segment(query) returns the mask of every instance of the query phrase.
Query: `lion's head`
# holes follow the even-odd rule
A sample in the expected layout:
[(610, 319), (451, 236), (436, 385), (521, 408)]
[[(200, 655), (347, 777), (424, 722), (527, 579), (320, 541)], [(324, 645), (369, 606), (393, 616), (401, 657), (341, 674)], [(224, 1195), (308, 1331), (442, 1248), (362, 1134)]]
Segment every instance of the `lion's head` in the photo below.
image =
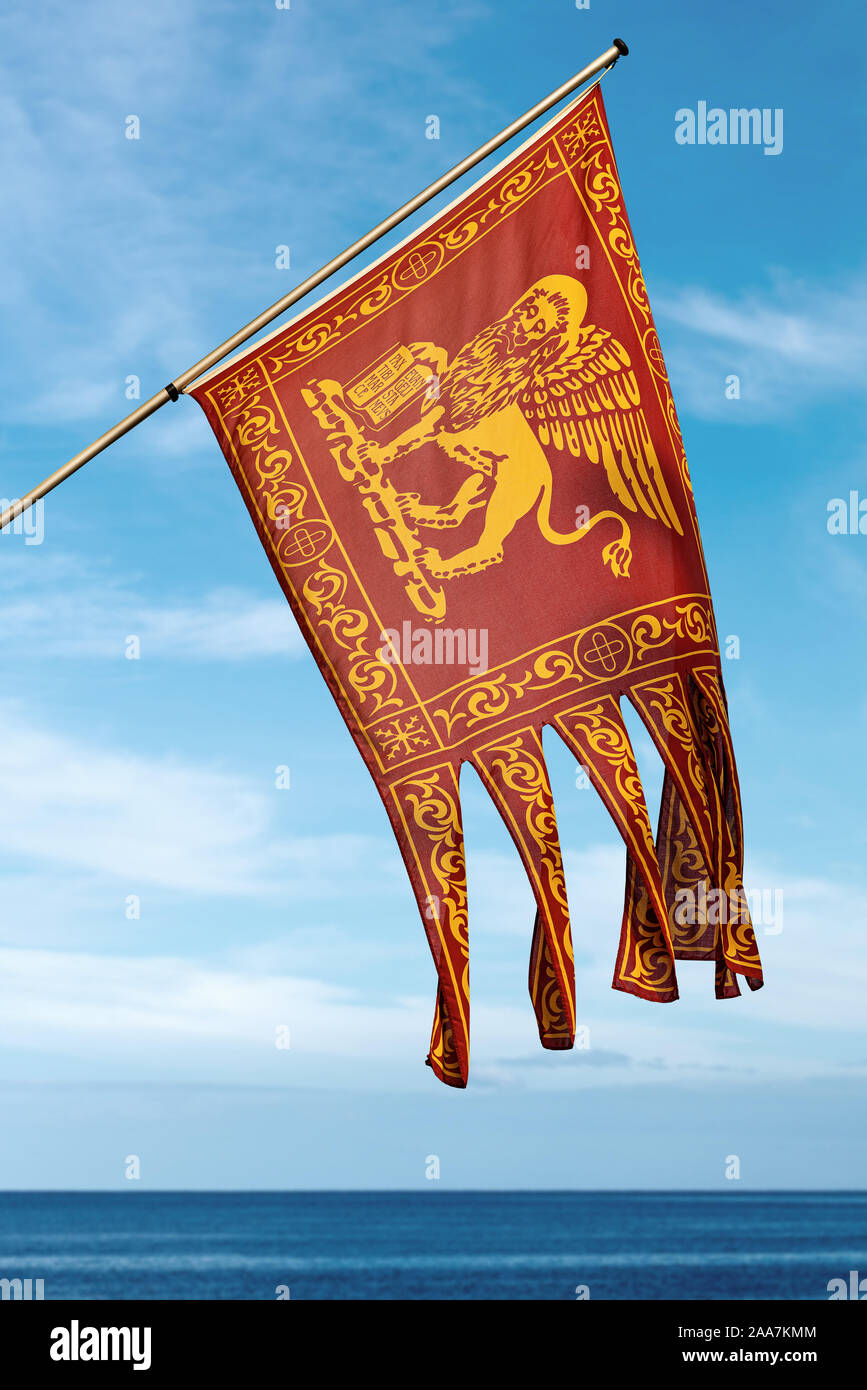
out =
[(577, 332), (583, 320), (587, 306), (587, 293), (580, 281), (566, 275), (550, 275), (535, 283), (500, 321), (514, 356), (546, 357), (575, 347), (577, 343)]
[(527, 388), (536, 370), (544, 364), (574, 350), (578, 342), (579, 332), (587, 307), (587, 293), (580, 281), (565, 275), (550, 275), (536, 282), (503, 316), (481, 332), (457, 354), (444, 374), (440, 385), (439, 404), (446, 408), (451, 429), (463, 428), (515, 401)]

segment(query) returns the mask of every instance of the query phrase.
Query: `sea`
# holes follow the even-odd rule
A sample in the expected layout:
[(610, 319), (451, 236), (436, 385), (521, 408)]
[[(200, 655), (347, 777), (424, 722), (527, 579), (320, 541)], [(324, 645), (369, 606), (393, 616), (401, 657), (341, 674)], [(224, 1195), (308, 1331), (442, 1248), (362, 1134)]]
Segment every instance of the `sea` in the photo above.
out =
[(0, 1279), (41, 1280), (44, 1299), (264, 1300), (282, 1298), (328, 1300), (758, 1300), (828, 1300), (830, 1282), (860, 1272), (867, 1297), (867, 1192), (700, 1192), (448, 1191), (431, 1184), (430, 1190), (365, 1192), (0, 1192)]

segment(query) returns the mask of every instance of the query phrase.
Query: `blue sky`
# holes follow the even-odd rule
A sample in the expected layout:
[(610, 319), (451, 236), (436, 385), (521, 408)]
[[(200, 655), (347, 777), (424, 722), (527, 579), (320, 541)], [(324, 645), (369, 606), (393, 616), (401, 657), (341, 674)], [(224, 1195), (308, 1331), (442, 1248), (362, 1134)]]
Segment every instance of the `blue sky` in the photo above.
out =
[[(120, 1187), (126, 1154), (140, 1154), (145, 1186), (420, 1186), (432, 1152), (451, 1186), (721, 1186), (727, 1154), (740, 1156), (745, 1186), (861, 1186), (865, 1155), (864, 927), (867, 535), (828, 535), (828, 502), (867, 489), (864, 460), (867, 269), (864, 252), (863, 18), (849, 5), (646, 4), (445, 0), (426, 6), (382, 0), (146, 4), (9, 5), (0, 20), (4, 385), (0, 432), (0, 496), (14, 498), (127, 412), (126, 380), (135, 374), (147, 396), (623, 34), (633, 50), (603, 84), (626, 197), (683, 425), (721, 634), (741, 640), (726, 677), (745, 802), (748, 888), (783, 893), (783, 919), (759, 934), (768, 987), (732, 1003), (717, 1003), (706, 967), (682, 965), (680, 1003), (658, 1008), (609, 990), (623, 899), (623, 849), (611, 823), (553, 739), (548, 748), (572, 906), (580, 1019), (591, 1031), (587, 1052), (542, 1054), (525, 985), (533, 906), (514, 853), (484, 794), (468, 777), (464, 791), (471, 916), (473, 1048), (470, 1090), (444, 1091), (424, 1066), (435, 983), (427, 946), (378, 797), (292, 621), (202, 412), (189, 399), (167, 408), (47, 499), (41, 537), (0, 536), (3, 678), (0, 688), (0, 1093), (0, 1187)], [(783, 109), (783, 151), (677, 144), (675, 112), (698, 104)], [(635, 734), (649, 795), (660, 786), (648, 740)], [(424, 138), (428, 115), (440, 116), (440, 140)], [(740, 400), (725, 397), (728, 375), (741, 378)], [(124, 138), (129, 115), (140, 118), (140, 140)], [(276, 789), (275, 768), (286, 764), (292, 787)], [(140, 660), (124, 657), (131, 634), (141, 638)], [(290, 246), (291, 269), (274, 266), (280, 245)]]

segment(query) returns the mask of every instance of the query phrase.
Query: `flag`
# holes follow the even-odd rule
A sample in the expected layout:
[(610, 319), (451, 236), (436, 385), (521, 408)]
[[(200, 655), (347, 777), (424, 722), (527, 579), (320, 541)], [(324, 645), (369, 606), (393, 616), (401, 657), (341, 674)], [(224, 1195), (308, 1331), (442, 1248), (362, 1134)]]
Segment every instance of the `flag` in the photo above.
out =
[[(613, 987), (654, 1002), (677, 999), (676, 959), (712, 962), (718, 999), (762, 985), (761, 967), (742, 881), (742, 816), (713, 609), (681, 434), (626, 210), (600, 91), (592, 89), (435, 218), (333, 293), (211, 375), (191, 392), (206, 411), (284, 593), (381, 796), (410, 877), (439, 981), (428, 1063), (444, 1083), (466, 1086), (469, 1060), (468, 915), (459, 783), (465, 762), (480, 776), (522, 859), (537, 906), (530, 953), (529, 988), (544, 1048), (573, 1047), (576, 1023), (573, 954), (560, 843), (541, 739), (545, 726), (559, 734), (608, 809), (626, 845), (626, 892)], [(639, 715), (665, 766), (656, 839), (620, 705), (625, 700)]]

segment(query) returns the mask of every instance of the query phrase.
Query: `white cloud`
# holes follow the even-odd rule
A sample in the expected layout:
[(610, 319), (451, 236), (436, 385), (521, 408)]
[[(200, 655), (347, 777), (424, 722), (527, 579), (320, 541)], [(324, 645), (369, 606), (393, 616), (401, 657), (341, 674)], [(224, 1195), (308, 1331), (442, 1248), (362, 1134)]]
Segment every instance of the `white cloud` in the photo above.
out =
[[(107, 1062), (148, 1048), (153, 1066), (162, 1067), (170, 1055), (174, 1072), (203, 1078), (218, 1077), (228, 1048), (243, 1048), (242, 1071), (247, 1082), (274, 1073), (275, 1029), (288, 1027), (291, 1051), (301, 1057), (342, 1059), (353, 1065), (361, 1058), (377, 1058), (404, 1073), (423, 1057), (429, 1033), (434, 998), (393, 996), (366, 1003), (364, 988), (335, 985), (318, 976), (246, 969), (182, 958), (0, 948), (0, 1053), (13, 1048), (97, 1057)], [(532, 1009), (483, 1001), (473, 1006), (472, 1047), (481, 1083), (510, 1080), (542, 1087), (578, 1086), (672, 1079), (669, 1067), (676, 1068), (679, 1080), (712, 1068), (723, 1054), (734, 1070), (758, 1061), (757, 1070), (767, 1071), (770, 1058), (754, 1059), (743, 1040), (733, 1046), (724, 1029), (684, 1025), (666, 1037), (642, 1021), (590, 1019), (591, 1052), (574, 1054), (570, 1065), (535, 1066), (547, 1056), (539, 1049)], [(611, 1066), (593, 1065), (599, 1054), (613, 1058)], [(769, 1069), (779, 1073), (778, 1058)]]
[(286, 974), (256, 973), (169, 956), (134, 957), (104, 954), (0, 948), (0, 1054), (11, 1049), (91, 1057), (111, 1067), (117, 1057), (146, 1053), (154, 1070), (170, 1064), (174, 1076), (225, 1077), (227, 1052), (242, 1049), (245, 1080), (287, 1072), (286, 1063), (275, 1043), (278, 1028), (288, 1028), (291, 1056), (389, 1057), (397, 1048), (410, 1058), (426, 1040), (431, 1008), (427, 1001), (398, 999), (369, 1006), (362, 991)]
[[(136, 1074), (154, 1075), (169, 1069), (174, 1079), (231, 1080), (249, 1084), (323, 1080), (345, 1085), (362, 1063), (379, 1062), (373, 1080), (377, 1086), (428, 1084), (421, 1064), (429, 1032), (434, 995), (409, 996), (379, 988), (371, 999), (363, 985), (339, 985), (327, 980), (328, 959), (319, 960), (319, 974), (282, 969), (272, 953), (249, 950), (247, 962), (212, 962), (167, 955), (135, 956), (106, 953), (2, 948), (0, 952), (0, 1056), (27, 1054), (54, 1054), (70, 1059), (89, 1059), (103, 1077), (132, 1066)], [(559, 1056), (541, 1051), (529, 1002), (498, 1002), (481, 989), (473, 1002), (471, 1078), (477, 1085), (551, 1090), (699, 1082), (710, 1085), (742, 1080), (794, 1079), (867, 1069), (867, 1056), (845, 1057), (779, 1047), (779, 1014), (763, 1036), (756, 1031), (756, 1009), (747, 1020), (734, 1002), (657, 1008), (624, 996), (599, 995), (584, 971), (581, 994), (595, 1001), (578, 1015), (589, 1031), (590, 1048)], [(289, 1028), (289, 1057), (275, 1046), (276, 1029)]]
[[(0, 959), (0, 1038), (27, 1051), (106, 1058), (141, 1051), (158, 1070), (175, 1047), (190, 1076), (216, 1077), (221, 1065), (246, 1081), (272, 1077), (272, 1028), (283, 1021), (298, 1032), (299, 1051), (347, 1083), (364, 1057), (395, 1059), (398, 1075), (411, 1078), (428, 1037), (435, 982), (411, 894), (405, 889), (399, 937), (391, 919), (380, 929), (358, 932), (354, 904), (389, 901), (403, 871), (388, 835), (283, 836), (275, 832), (274, 793), (251, 778), (172, 759), (155, 760), (74, 740), (30, 725), (18, 709), (0, 706), (0, 842), (11, 865)], [(735, 1002), (714, 1000), (712, 966), (680, 964), (681, 1002), (657, 1007), (610, 990), (622, 905), (624, 854), (613, 841), (564, 853), (576, 950), (579, 1021), (590, 1028), (591, 1054), (542, 1058), (525, 982), (533, 919), (533, 901), (515, 852), (470, 851), (470, 925), (473, 1009), (473, 1071), (481, 1084), (561, 1087), (827, 1074), (867, 1065), (854, 1040), (861, 1035), (867, 968), (863, 955), (864, 913), (857, 886), (749, 865), (747, 887), (784, 892), (783, 931), (759, 936), (768, 986)], [(146, 937), (99, 920), (96, 950), (78, 921), (96, 901), (155, 884), (169, 900), (206, 902), (216, 896), (246, 899), (254, 906), (254, 927), (233, 941), (224, 933), (208, 958), (145, 952)], [(318, 932), (303, 916), (304, 901), (320, 910), (330, 897), (341, 925)], [(36, 913), (15, 923), (16, 903), (30, 890)], [(64, 947), (64, 921), (80, 950)], [(288, 932), (284, 912), (288, 901), (297, 906)]]
[[(801, 411), (847, 391), (862, 381), (867, 363), (867, 280), (858, 273), (842, 291), (837, 280), (831, 287), (777, 275), (769, 286), (728, 297), (697, 287), (686, 287), (675, 292), (657, 294), (653, 307), (662, 331), (664, 349), (678, 402), (697, 415), (735, 423), (778, 418), (793, 410)], [(740, 377), (740, 400), (727, 400), (724, 393), (726, 379), (731, 373)]]
[(273, 829), (275, 791), (254, 779), (169, 758), (151, 759), (123, 750), (114, 751), (28, 726), (19, 709), (2, 706), (0, 710), (0, 744), (5, 752), (0, 768), (0, 838), (6, 858), (14, 863), (54, 865), (56, 870), (99, 874), (133, 892), (135, 885), (155, 885), (205, 896), (231, 894), (260, 899), (275, 895), (294, 899), (349, 892), (347, 875), (355, 875), (354, 887), (380, 872), (378, 840), (362, 835), (277, 837)]
[[(299, 281), (345, 244), (347, 208), (369, 206), (371, 189), (382, 187), (381, 216), (391, 209), (389, 183), (406, 196), (407, 115), (395, 106), (401, 89), (412, 93), (424, 77), (434, 78), (441, 102), (470, 114), (489, 106), (476, 84), (454, 78), (446, 49), (463, 26), (485, 13), (479, 6), (447, 0), (430, 16), (394, 3), (373, 25), (363, 8), (346, 3), (340, 15), (304, 5), (285, 12), (266, 6), (250, 23), (246, 13), (219, 0), (150, 1), (131, 17), (112, 0), (90, 0), (74, 9), (58, 0), (45, 0), (37, 26), (25, 4), (12, 2), (0, 16), (0, 45), (5, 57), (0, 123), (4, 136), (4, 194), (0, 210), (5, 259), (0, 295), (6, 338), (16, 366), (16, 389), (5, 403), (5, 421), (31, 423), (116, 419), (133, 407), (123, 396), (126, 375), (138, 374), (147, 396), (289, 288), (274, 264), (275, 246), (289, 242)], [(409, 150), (428, 174), (421, 113)], [(141, 139), (124, 137), (129, 114), (141, 121)], [(334, 48), (334, 24), (339, 23), (346, 43)]]
[(46, 657), (124, 658), (126, 638), (139, 637), (141, 659), (162, 659), (229, 662), (277, 656), (300, 656), (308, 651), (287, 602), (279, 593), (267, 600), (235, 588), (221, 588), (196, 597), (174, 596), (159, 602), (144, 598), (130, 583), (67, 556), (59, 556), (33, 546), (31, 553), (5, 555), (2, 614), (4, 637), (10, 650), (27, 650), (30, 660)]

